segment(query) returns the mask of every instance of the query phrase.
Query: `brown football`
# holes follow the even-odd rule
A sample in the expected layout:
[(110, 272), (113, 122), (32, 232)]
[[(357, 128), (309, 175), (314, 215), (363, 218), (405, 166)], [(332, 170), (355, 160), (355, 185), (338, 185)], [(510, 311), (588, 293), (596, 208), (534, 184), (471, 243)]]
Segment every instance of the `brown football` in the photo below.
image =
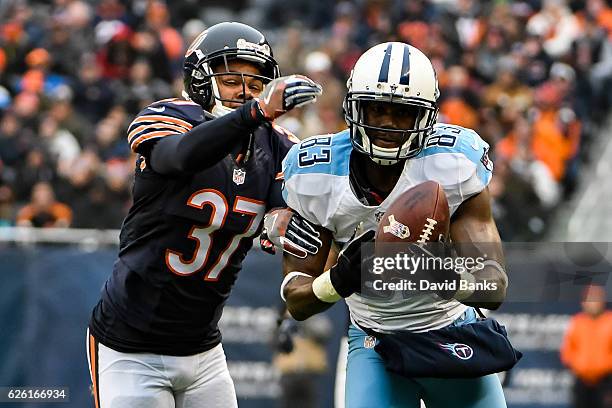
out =
[(401, 194), (396, 200), (391, 203), (380, 222), (375, 237), (376, 243), (422, 243), (442, 241), (446, 241), (449, 232), (450, 218), (448, 202), (442, 187), (435, 181), (427, 181), (416, 186)]

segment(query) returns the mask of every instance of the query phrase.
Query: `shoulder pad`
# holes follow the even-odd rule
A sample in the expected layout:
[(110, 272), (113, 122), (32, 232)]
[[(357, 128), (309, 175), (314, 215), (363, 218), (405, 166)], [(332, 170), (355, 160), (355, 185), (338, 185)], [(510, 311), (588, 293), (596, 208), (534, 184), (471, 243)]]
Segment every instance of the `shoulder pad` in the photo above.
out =
[(308, 220), (333, 231), (332, 218), (339, 204), (346, 187), (345, 179), (348, 178), (350, 154), (352, 147), (347, 131), (332, 135), (321, 135), (310, 137), (293, 146), (283, 162), (283, 171), (285, 180), (282, 192), (286, 203)]
[(350, 154), (352, 147), (347, 131), (334, 134), (318, 135), (307, 138), (303, 140), (298, 144), (292, 147), (283, 162), (283, 169), (285, 176), (287, 181), (291, 176), (299, 174), (310, 174), (314, 173), (340, 176), (344, 176), (348, 175)]
[[(484, 186), (488, 185), (492, 175), (493, 167), (493, 162), (488, 158), (489, 144), (482, 139), (474, 130), (455, 125), (447, 124), (435, 124), (433, 133), (425, 139), (425, 146), (419, 157), (449, 154), (462, 156), (470, 161), (475, 168), (478, 178)], [(459, 160), (454, 162), (460, 164)]]

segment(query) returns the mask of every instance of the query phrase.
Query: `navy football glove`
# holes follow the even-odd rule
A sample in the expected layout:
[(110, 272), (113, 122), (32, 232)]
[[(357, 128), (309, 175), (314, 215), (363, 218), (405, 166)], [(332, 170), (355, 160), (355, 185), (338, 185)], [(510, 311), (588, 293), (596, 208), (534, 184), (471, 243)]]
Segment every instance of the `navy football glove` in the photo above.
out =
[(294, 348), (293, 336), (298, 332), (297, 322), (289, 316), (285, 316), (284, 309), (283, 312), (277, 319), (276, 335), (273, 339), (274, 348), (280, 353), (291, 353)]
[[(453, 269), (444, 267), (445, 264), (444, 259), (452, 255), (450, 244), (441, 242), (427, 245), (417, 244), (410, 244), (408, 251), (412, 257), (420, 257), (424, 259), (433, 258), (443, 262), (425, 262), (433, 267), (418, 272), (422, 273), (421, 278), (426, 279), (431, 282), (440, 284), (441, 283), (449, 284), (454, 281), (457, 288), (459, 278), (459, 274)], [(448, 300), (452, 298), (458, 290), (442, 289), (433, 290), (439, 297)]]
[(330, 279), (333, 286), (336, 291), (341, 297), (345, 298), (361, 290), (361, 276), (362, 254), (362, 244), (374, 241), (375, 231), (371, 230), (364, 233), (356, 237), (345, 246), (338, 256), (337, 263), (330, 268)]

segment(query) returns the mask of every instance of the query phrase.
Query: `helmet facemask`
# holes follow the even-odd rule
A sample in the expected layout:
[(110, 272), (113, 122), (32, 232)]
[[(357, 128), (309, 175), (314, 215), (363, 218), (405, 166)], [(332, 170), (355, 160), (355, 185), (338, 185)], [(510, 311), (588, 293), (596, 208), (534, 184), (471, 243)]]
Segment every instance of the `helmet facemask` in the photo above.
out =
[[(242, 104), (247, 102), (247, 78), (253, 78), (261, 81), (264, 86), (272, 80), (280, 75), (277, 65), (271, 57), (252, 51), (223, 50), (201, 59), (191, 72), (191, 77), (187, 84), (190, 88), (188, 95), (192, 100), (207, 109), (212, 105), (211, 112), (217, 116), (221, 116), (234, 110), (223, 104)], [(235, 99), (222, 97), (219, 90), (219, 83), (220, 77), (229, 75), (234, 76), (242, 85), (242, 94), (246, 97)], [(230, 71), (229, 62), (234, 60), (239, 60), (252, 63), (260, 69), (261, 75), (250, 74)], [(222, 67), (218, 72), (214, 72), (216, 67)]]
[[(345, 117), (350, 129), (352, 142), (355, 149), (361, 153), (366, 154), (376, 163), (382, 165), (393, 165), (400, 161), (417, 156), (422, 150), (426, 136), (432, 131), (437, 118), (438, 108), (425, 100), (420, 101), (413, 98), (405, 98), (392, 94), (383, 94), (371, 92), (348, 92), (344, 102)], [(391, 127), (384, 127), (374, 126), (366, 122), (365, 110), (368, 105), (375, 102), (383, 102), (406, 105), (413, 108), (414, 123), (411, 128), (400, 129)], [(401, 144), (397, 147), (382, 147), (375, 144), (374, 139), (386, 136), (392, 136), (387, 139), (399, 140)]]

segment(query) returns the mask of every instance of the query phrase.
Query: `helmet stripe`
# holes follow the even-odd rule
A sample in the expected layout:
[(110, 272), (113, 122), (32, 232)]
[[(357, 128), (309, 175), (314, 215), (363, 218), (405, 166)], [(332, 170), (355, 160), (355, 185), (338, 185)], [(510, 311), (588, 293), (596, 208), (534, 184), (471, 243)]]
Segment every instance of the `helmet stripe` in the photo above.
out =
[(403, 57), (400, 80), (399, 79), (399, 84), (404, 85), (409, 85), (410, 75), (410, 50), (408, 45), (404, 45)]
[(386, 49), (385, 53), (379, 74), (378, 81), (379, 82), (387, 82), (388, 80), (390, 63), (392, 50), (392, 43), (389, 43)]

